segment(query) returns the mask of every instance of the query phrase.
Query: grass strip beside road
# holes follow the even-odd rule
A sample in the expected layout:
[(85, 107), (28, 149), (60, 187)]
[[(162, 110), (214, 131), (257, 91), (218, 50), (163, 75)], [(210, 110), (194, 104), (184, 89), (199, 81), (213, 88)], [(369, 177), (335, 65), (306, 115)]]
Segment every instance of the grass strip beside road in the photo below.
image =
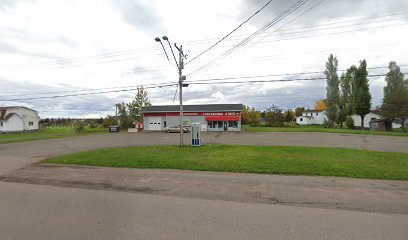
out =
[(408, 180), (408, 154), (404, 153), (383, 152), (362, 150), (330, 148), (293, 147), (258, 146), (211, 145), (205, 145), (200, 147), (156, 146), (149, 146), (125, 148), (105, 149), (84, 152), (61, 156), (48, 159), (44, 162), (51, 163), (85, 165), (111, 167), (136, 168), (175, 169), (188, 170), (255, 173), (296, 175), (329, 176), (375, 179)]
[(374, 135), (393, 136), (408, 137), (408, 131), (404, 132), (400, 129), (395, 129), (392, 131), (380, 131), (372, 130), (350, 129), (346, 129), (324, 128), (323, 126), (315, 125), (306, 126), (288, 127), (252, 127), (247, 125), (243, 125), (243, 130), (250, 132), (324, 132), (328, 133), (351, 134), (359, 134)]
[[(36, 131), (25, 132), (5, 133), (0, 133), (0, 144), (18, 142), (31, 141), (36, 140), (47, 139), (67, 137), (73, 136), (80, 135), (75, 133), (74, 127), (49, 127), (49, 128)], [(104, 128), (92, 128), (86, 127), (83, 134), (106, 133), (108, 129)]]

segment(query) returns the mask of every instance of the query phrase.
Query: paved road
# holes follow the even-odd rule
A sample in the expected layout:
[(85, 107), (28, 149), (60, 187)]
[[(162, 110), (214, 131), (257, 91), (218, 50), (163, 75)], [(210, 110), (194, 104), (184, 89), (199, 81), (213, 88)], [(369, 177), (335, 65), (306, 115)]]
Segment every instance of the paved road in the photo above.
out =
[[(170, 134), (153, 132), (149, 133), (130, 134), (126, 133), (114, 134), (92, 135), (55, 139), (42, 140), (26, 142), (5, 144), (0, 144), (0, 176), (11, 171), (42, 160), (48, 157), (70, 153), (100, 148), (113, 147), (120, 147), (141, 145), (174, 144), (178, 143), (178, 134)], [(246, 132), (236, 133), (207, 133), (203, 133), (203, 143), (210, 143), (253, 145), (294, 146), (334, 147), (364, 149), (384, 151), (408, 152), (408, 138), (402, 137), (364, 135), (321, 133), (250, 133)], [(186, 140), (190, 135), (186, 134)]]
[(26, 240), (39, 239), (43, 240), (60, 239), (79, 239), (83, 240), (92, 239), (104, 240), (141, 239), (164, 239), (168, 240), (191, 239), (241, 239), (245, 240), (270, 239), (301, 239), (326, 240), (335, 239), (348, 240), (353, 239), (358, 240), (367, 239), (371, 240), (382, 239), (405, 240), (408, 235), (408, 215), (399, 215), (359, 212), (340, 210), (307, 208), (276, 205), (253, 204), (223, 201), (168, 197), (133, 193), (67, 188), (0, 182), (0, 240)]
[(137, 169), (77, 166), (54, 164), (35, 164), (15, 171), (10, 174), (0, 177), (4, 181), (9, 182), (30, 183), (66, 187), (121, 191), (155, 194), (159, 195), (214, 200), (223, 200), (239, 202), (275, 204), (351, 210), (401, 214), (408, 214), (408, 181), (396, 181), (368, 179), (359, 179), (332, 177), (302, 176), (293, 176), (262, 174), (232, 173), (155, 169)]

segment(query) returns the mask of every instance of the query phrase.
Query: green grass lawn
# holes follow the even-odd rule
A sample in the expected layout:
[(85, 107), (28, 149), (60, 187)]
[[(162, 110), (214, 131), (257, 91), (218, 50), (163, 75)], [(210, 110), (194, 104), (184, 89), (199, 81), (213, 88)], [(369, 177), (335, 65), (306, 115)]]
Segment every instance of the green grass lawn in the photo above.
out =
[[(45, 139), (65, 137), (79, 135), (75, 133), (75, 132), (73, 127), (49, 127), (49, 128), (37, 131), (29, 132), (23, 132), (9, 133), (3, 134), (5, 133), (0, 133), (0, 144), (5, 143), (19, 142), (37, 140), (41, 139)], [(90, 128), (86, 127), (83, 134), (100, 133), (107, 132), (107, 129), (103, 128)]]
[(241, 172), (271, 174), (304, 175), (338, 176), (345, 177), (379, 179), (408, 180), (408, 154), (386, 152), (346, 149), (328, 148), (294, 147), (259, 146), (211, 145), (206, 145), (200, 147), (154, 146), (123, 148), (96, 150), (56, 157), (48, 159), (44, 162), (51, 163), (69, 164), (132, 168), (156, 168), (232, 172)]
[(370, 130), (363, 130), (345, 129), (341, 129), (325, 128), (319, 125), (314, 125), (291, 127), (252, 127), (247, 125), (243, 125), (243, 130), (250, 132), (323, 132), (334, 133), (355, 134), (359, 134), (378, 135), (393, 136), (397, 136), (408, 137), (408, 131), (404, 132), (400, 129), (395, 129), (390, 132)]

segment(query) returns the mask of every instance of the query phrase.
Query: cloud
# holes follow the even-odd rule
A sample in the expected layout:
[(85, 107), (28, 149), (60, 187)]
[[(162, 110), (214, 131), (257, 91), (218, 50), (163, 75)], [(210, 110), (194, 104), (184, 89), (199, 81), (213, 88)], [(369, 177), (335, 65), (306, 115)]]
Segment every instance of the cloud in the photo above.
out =
[(57, 55), (50, 53), (44, 52), (30, 51), (24, 50), (13, 45), (9, 44), (5, 42), (0, 41), (0, 53), (17, 54), (31, 57), (38, 58), (43, 58), (56, 60), (57, 59), (62, 60), (62, 58)]
[[(408, 9), (408, 1), (402, 0), (343, 0), (339, 1), (333, 0), (326, 0), (290, 25), (310, 25), (322, 23), (342, 18), (358, 17), (363, 18), (376, 17), (396, 13), (400, 13), (402, 9)], [(251, 23), (258, 27), (273, 19), (288, 8), (298, 0), (277, 0), (272, 2), (269, 6), (262, 11)], [(244, 0), (242, 7), (242, 11), (239, 16), (243, 19), (247, 17), (252, 13), (259, 9), (266, 2), (263, 0)], [(319, 2), (321, 0), (311, 0), (286, 18), (283, 22), (292, 19), (305, 10)], [(406, 14), (404, 19), (408, 20), (408, 16)]]
[(148, 32), (155, 33), (160, 32), (164, 32), (164, 26), (162, 25), (162, 21), (160, 17), (156, 12), (156, 8), (152, 2), (147, 0), (117, 0), (113, 1), (110, 1), (115, 9), (119, 12), (123, 20), (138, 29)]
[[(124, 99), (125, 96), (131, 97), (132, 95), (121, 94), (119, 95), (102, 95), (95, 95), (79, 96), (59, 98), (52, 98), (29, 100), (5, 101), (0, 101), (0, 106), (20, 105), (29, 107), (39, 111), (41, 117), (79, 117), (91, 114), (102, 116), (109, 114), (113, 114), (115, 109), (114, 107), (116, 103), (124, 101), (126, 102), (129, 99)], [(2, 85), (0, 92), (1, 100), (47, 96), (73, 94), (78, 93), (82, 93), (79, 88), (67, 85), (63, 87), (38, 84), (26, 81), (12, 81), (4, 78), (0, 78)], [(78, 92), (60, 93), (63, 91), (68, 90), (78, 90)]]

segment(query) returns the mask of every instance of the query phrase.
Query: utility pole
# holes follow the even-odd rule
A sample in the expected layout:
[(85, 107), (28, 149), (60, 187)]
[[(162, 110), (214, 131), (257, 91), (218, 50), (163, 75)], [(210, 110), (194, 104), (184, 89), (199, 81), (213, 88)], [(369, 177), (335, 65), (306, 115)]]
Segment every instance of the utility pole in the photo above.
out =
[(182, 75), (182, 71), (184, 67), (184, 56), (182, 48), (182, 44), (179, 48), (175, 43), (174, 46), (178, 49), (179, 53), (179, 62), (178, 66), (179, 72), (179, 104), (180, 102), (179, 110), (180, 118), (179, 116), (180, 126), (180, 146), (183, 146), (183, 102), (182, 96), (183, 82), (185, 80), (185, 76)]
[[(162, 39), (168, 42), (170, 48), (176, 64), (178, 69), (179, 79), (178, 83), (179, 93), (179, 102), (180, 104), (179, 109), (179, 113), (180, 139), (180, 145), (182, 148), (183, 144), (183, 103), (182, 94), (183, 82), (186, 78), (187, 77), (182, 75), (182, 71), (184, 68), (184, 60), (186, 56), (183, 52), (182, 46), (181, 44), (179, 48), (176, 44), (174, 44), (175, 48), (179, 51), (179, 59), (178, 63), (174, 53), (171, 45), (167, 36), (163, 36)], [(160, 42), (166, 55), (167, 59), (169, 59), (166, 51), (159, 37), (156, 37), (155, 40), (156, 42)]]

